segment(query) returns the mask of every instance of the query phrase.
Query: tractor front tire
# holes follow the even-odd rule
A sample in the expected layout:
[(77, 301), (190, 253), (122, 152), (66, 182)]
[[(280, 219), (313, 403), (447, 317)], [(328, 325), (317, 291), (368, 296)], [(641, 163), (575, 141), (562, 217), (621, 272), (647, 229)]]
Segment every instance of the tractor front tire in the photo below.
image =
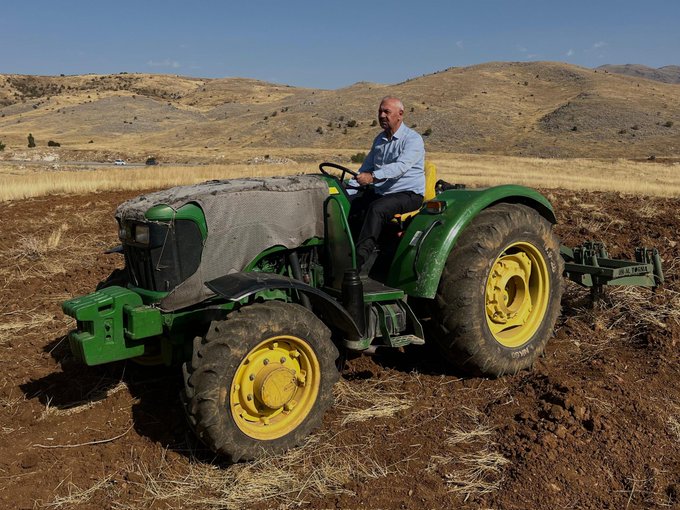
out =
[(230, 314), (226, 320), (212, 322), (206, 335), (195, 339), (192, 360), (184, 365), (185, 388), (183, 394), (183, 401), (190, 424), (200, 439), (210, 448), (233, 462), (258, 458), (264, 454), (281, 452), (298, 445), (320, 424), (323, 414), (333, 403), (332, 387), (339, 377), (335, 362), (339, 354), (330, 337), (330, 331), (314, 314), (302, 306), (275, 301), (249, 305)]
[(552, 225), (535, 210), (521, 204), (498, 204), (482, 211), (463, 232), (447, 260), (440, 282), (433, 307), (432, 336), (447, 358), (462, 367), (484, 375), (499, 376), (529, 368), (543, 351), (552, 334), (559, 314), (563, 285), (563, 262), (559, 250), (560, 243), (552, 231)]

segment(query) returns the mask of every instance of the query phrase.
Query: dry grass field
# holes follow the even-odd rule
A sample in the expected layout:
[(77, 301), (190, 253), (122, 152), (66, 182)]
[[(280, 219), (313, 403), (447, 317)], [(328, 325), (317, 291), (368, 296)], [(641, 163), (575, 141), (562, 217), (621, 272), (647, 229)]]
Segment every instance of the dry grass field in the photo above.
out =
[[(624, 160), (552, 159), (527, 158), (503, 156), (433, 153), (428, 158), (436, 165), (438, 178), (474, 187), (491, 186), (503, 184), (519, 184), (531, 187), (554, 188), (587, 191), (610, 191), (651, 196), (680, 197), (680, 162), (659, 163)], [(295, 160), (296, 153), (288, 150), (287, 157), (254, 158), (252, 164), (234, 163), (195, 165), (167, 165), (147, 167), (108, 167), (68, 166), (46, 169), (45, 164), (39, 165), (0, 161), (0, 200), (14, 200), (51, 194), (76, 193), (91, 193), (109, 190), (140, 190), (190, 184), (207, 180), (312, 173), (318, 172), (318, 163), (304, 162), (300, 163)], [(355, 169), (359, 166), (348, 161), (348, 151), (323, 151), (305, 150), (303, 159), (316, 155), (320, 158), (329, 157)]]
[[(244, 79), (209, 80), (146, 75), (40, 77), (0, 76), (0, 166), (0, 363), (0, 508), (155, 509), (432, 508), (495, 509), (680, 509), (680, 288), (680, 117), (680, 86), (553, 63), (510, 64), (494, 63), (463, 69), (451, 69), (391, 86), (363, 83), (337, 91), (302, 89)], [(611, 289), (593, 306), (587, 291), (568, 283), (554, 337), (533, 370), (496, 379), (473, 378), (450, 367), (427, 346), (350, 359), (335, 390), (335, 403), (320, 428), (301, 448), (246, 464), (227, 465), (204, 448), (190, 432), (177, 396), (183, 383), (179, 370), (120, 362), (101, 367), (79, 367), (69, 352), (66, 334), (74, 325), (60, 310), (61, 301), (90, 291), (123, 261), (102, 252), (119, 242), (113, 212), (120, 202), (150, 190), (205, 180), (316, 172), (319, 161), (334, 161), (356, 168), (349, 156), (366, 149), (377, 128), (371, 125), (378, 99), (389, 92), (405, 97), (407, 122), (421, 132), (432, 129), (425, 143), (441, 178), (475, 187), (514, 183), (539, 188), (555, 205), (559, 238), (570, 247), (591, 239), (605, 240), (612, 256), (630, 258), (636, 246), (657, 246), (664, 261), (667, 283), (654, 293), (645, 289)], [(161, 166), (143, 166), (148, 155), (157, 156)], [(29, 131), (37, 138), (36, 149), (25, 147)], [(111, 161), (120, 157), (134, 165), (116, 168)], [(59, 141), (62, 147), (46, 148), (47, 140)]]

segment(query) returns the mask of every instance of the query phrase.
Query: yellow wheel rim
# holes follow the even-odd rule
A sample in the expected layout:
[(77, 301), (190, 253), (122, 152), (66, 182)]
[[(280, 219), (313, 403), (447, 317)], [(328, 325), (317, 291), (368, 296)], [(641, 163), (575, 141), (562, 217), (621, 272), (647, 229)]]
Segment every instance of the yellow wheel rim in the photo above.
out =
[(485, 305), (487, 324), (495, 339), (503, 346), (513, 348), (521, 346), (530, 340), (541, 324), (548, 306), (550, 291), (549, 273), (545, 258), (539, 250), (530, 243), (518, 242), (507, 247), (495, 261), (488, 276), (485, 292)]
[(250, 437), (260, 440), (271, 440), (279, 438), (296, 429), (307, 417), (318, 397), (320, 382), (320, 369), (318, 359), (308, 343), (297, 337), (284, 335), (270, 338), (260, 343), (248, 353), (240, 364), (232, 381), (228, 403), (233, 418), (240, 430)]

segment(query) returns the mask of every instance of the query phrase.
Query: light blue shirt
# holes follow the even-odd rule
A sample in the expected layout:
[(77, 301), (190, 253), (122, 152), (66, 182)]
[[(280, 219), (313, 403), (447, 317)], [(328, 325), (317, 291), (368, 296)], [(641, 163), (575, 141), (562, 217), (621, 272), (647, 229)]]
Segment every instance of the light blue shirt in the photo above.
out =
[[(389, 140), (383, 130), (375, 139), (371, 149), (361, 166), (358, 172), (373, 172), (375, 192), (380, 195), (409, 191), (424, 195), (425, 189), (424, 162), (425, 154), (423, 138), (403, 123)], [(352, 178), (348, 184), (355, 187), (359, 184)]]

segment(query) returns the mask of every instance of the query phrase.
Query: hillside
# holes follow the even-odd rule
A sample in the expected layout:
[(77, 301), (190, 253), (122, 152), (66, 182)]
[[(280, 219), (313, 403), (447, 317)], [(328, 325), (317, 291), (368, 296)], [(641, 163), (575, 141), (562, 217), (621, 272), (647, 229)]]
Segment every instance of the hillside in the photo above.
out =
[(306, 89), (242, 78), (204, 79), (165, 75), (126, 74), (46, 77), (42, 76), (0, 75), (0, 140), (8, 146), (1, 157), (25, 157), (27, 133), (34, 134), (40, 152), (50, 139), (62, 143), (56, 154), (64, 159), (107, 160), (115, 153), (136, 160), (153, 153), (168, 161), (212, 161), (249, 149), (275, 154), (276, 150), (317, 149), (366, 149), (378, 129), (373, 123), (380, 98), (387, 94), (399, 95), (406, 105), (406, 123), (422, 133), (431, 133), (425, 139), (429, 151), (523, 155), (546, 157), (678, 157), (680, 153), (680, 86), (558, 63), (539, 62), (535, 63), (490, 63), (464, 68), (454, 68), (391, 85), (362, 82), (339, 90)]
[(610, 64), (597, 67), (597, 69), (603, 71), (622, 74), (638, 78), (643, 78), (658, 81), (665, 83), (680, 83), (680, 66), (674, 65), (655, 68), (637, 64), (613, 65)]

